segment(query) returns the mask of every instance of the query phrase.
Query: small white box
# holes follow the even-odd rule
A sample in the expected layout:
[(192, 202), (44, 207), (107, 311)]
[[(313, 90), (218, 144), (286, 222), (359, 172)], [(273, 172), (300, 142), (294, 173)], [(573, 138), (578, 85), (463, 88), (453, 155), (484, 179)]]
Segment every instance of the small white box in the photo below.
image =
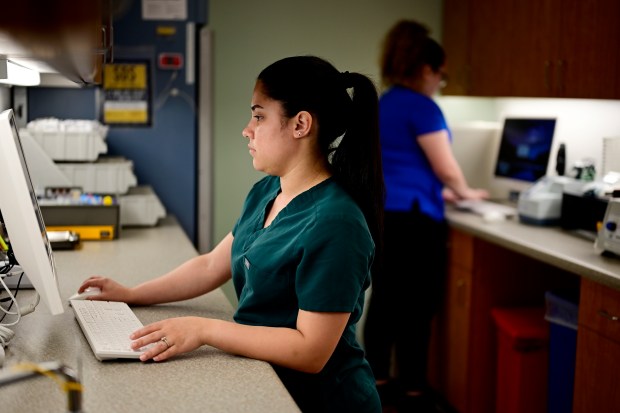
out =
[(166, 217), (166, 210), (153, 190), (151, 186), (138, 186), (130, 188), (127, 194), (119, 196), (120, 216), (121, 226), (155, 226), (159, 219)]
[(133, 186), (137, 185), (137, 179), (133, 172), (133, 162), (121, 157), (105, 157), (99, 159), (95, 162), (89, 163), (57, 163), (58, 167), (74, 186), (82, 188), (83, 192), (90, 192), (100, 194), (125, 194)]

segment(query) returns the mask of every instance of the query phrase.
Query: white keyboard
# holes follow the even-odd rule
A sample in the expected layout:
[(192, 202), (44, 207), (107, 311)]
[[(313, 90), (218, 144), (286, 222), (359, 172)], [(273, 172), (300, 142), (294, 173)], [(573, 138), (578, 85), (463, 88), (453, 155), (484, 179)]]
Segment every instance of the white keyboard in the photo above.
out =
[(144, 326), (126, 303), (120, 302), (85, 300), (71, 300), (70, 303), (74, 311), (75, 316), (83, 332), (87, 339), (96, 358), (100, 360), (123, 358), (138, 358), (147, 349), (133, 350), (130, 346), (130, 334)]
[(508, 217), (517, 215), (517, 208), (508, 205), (500, 204), (495, 202), (483, 200), (463, 200), (457, 202), (455, 206), (459, 209), (469, 211), (478, 215), (482, 216), (486, 214), (496, 212)]

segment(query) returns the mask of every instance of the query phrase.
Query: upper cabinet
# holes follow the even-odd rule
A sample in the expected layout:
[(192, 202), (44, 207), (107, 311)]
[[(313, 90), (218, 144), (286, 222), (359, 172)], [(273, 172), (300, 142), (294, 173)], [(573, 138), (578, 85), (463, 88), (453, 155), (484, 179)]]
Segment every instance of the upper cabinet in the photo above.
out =
[(90, 0), (86, 1), (58, 0), (41, 1), (37, 0), (20, 0), (4, 5), (0, 17), (0, 54), (20, 65), (40, 71), (44, 71), (48, 68), (79, 84), (97, 84), (101, 82), (102, 65), (112, 58), (112, 32), (111, 11), (113, 0)]
[(616, 99), (620, 96), (620, 0), (524, 0), (520, 1), (494, 0), (444, 0), (443, 42), (447, 55), (447, 70), (451, 79), (442, 93), (446, 95), (532, 97), (550, 97)]

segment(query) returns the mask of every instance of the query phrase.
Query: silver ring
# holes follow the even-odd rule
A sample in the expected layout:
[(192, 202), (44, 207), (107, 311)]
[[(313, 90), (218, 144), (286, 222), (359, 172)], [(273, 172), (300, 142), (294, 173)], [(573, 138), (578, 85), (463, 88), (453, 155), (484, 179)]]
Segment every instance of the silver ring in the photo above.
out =
[(166, 336), (163, 337), (159, 340), (162, 341), (167, 347), (166, 349), (170, 348), (171, 346), (168, 341)]

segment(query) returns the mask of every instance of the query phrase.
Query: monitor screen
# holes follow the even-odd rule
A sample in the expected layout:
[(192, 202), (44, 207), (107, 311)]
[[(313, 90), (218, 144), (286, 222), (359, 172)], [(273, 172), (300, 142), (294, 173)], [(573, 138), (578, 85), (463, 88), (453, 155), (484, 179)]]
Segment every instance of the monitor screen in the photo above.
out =
[(556, 119), (526, 118), (506, 118), (501, 135), (495, 169), (495, 176), (531, 183), (546, 175), (553, 141)]
[(0, 113), (0, 165), (2, 173), (0, 175), (0, 211), (8, 238), (8, 243), (20, 265), (52, 314), (59, 314), (64, 311), (58, 288), (54, 261), (45, 226), (28, 170), (22, 147), (15, 123), (13, 111), (10, 109)]

